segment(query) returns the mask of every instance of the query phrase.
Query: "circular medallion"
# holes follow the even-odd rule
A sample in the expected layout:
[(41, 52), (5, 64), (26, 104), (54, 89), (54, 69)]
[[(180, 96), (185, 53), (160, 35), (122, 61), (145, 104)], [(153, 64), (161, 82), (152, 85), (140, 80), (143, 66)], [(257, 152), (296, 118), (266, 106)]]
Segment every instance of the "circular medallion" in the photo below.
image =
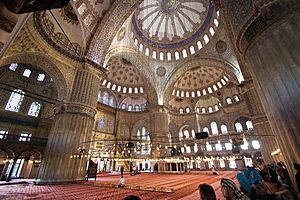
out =
[(174, 14), (176, 10), (178, 7), (179, 1), (177, 0), (162, 0), (161, 3), (161, 10), (166, 14), (171, 15), (169, 14)]
[(227, 43), (221, 40), (219, 40), (218, 42), (217, 40), (216, 47), (216, 51), (219, 53), (224, 53), (227, 49)]
[(157, 76), (161, 77), (165, 75), (166, 73), (166, 69), (165, 68), (161, 66), (162, 67), (158, 67), (156, 71)]

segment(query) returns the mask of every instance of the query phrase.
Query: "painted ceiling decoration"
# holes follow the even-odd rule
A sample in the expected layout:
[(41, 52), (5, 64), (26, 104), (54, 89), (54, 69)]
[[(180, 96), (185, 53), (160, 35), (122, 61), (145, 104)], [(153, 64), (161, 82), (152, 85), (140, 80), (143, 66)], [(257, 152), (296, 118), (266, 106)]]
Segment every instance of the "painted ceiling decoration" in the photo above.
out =
[[(193, 54), (207, 44), (211, 37), (213, 36), (218, 25), (219, 12), (215, 11), (214, 5), (207, 0), (144, 0), (133, 14), (132, 18), (133, 44), (138, 47), (138, 49), (154, 59), (167, 60), (177, 60)], [(159, 51), (165, 54), (157, 56), (153, 51)], [(182, 52), (184, 47), (186, 52)], [(175, 54), (176, 50), (178, 55)]]
[(174, 85), (172, 95), (175, 96), (183, 98), (184, 97), (197, 97), (207, 95), (217, 91), (227, 84), (228, 84), (230, 76), (222, 69), (216, 67), (208, 66), (201, 66), (192, 69), (186, 72), (181, 76), (178, 78)]
[(138, 30), (147, 38), (153, 42), (153, 44), (167, 44), (163, 47), (172, 47), (172, 45), (166, 45), (169, 44), (175, 44), (203, 31), (207, 25), (205, 20), (208, 16), (208, 10), (212, 8), (207, 0), (201, 0), (197, 1), (191, 0), (151, 0), (145, 0), (138, 8), (133, 17), (133, 23), (137, 25)]

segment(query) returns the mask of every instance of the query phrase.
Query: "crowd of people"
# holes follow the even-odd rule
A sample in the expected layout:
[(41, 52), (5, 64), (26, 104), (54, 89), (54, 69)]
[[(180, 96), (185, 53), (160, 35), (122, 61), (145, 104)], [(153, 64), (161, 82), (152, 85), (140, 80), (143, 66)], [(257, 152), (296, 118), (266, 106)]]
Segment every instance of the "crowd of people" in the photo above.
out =
[[(266, 164), (262, 162), (256, 167), (248, 167), (242, 172), (238, 172), (236, 177), (240, 186), (239, 188), (234, 181), (226, 178), (222, 178), (220, 183), (223, 196), (228, 200), (284, 200), (295, 200), (300, 199), (296, 191), (293, 187), (292, 183), (286, 168), (282, 162), (274, 163), (266, 165)], [(199, 184), (199, 190), (200, 196), (202, 200), (216, 200), (216, 195), (213, 187), (207, 184)], [(296, 179), (298, 193), (300, 190), (300, 165), (295, 163), (294, 166), (296, 173), (295, 177)]]

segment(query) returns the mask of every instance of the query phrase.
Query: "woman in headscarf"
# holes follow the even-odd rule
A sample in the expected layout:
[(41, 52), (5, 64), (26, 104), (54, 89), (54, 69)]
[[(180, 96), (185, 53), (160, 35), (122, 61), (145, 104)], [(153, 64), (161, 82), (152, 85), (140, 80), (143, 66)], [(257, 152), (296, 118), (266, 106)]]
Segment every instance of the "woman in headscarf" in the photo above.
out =
[(241, 173), (241, 172), (237, 174), (237, 179), (241, 187), (240, 187), (242, 192), (243, 192), (248, 196), (250, 195), (251, 191), (251, 184), (248, 178), (245, 178), (247, 177), (243, 174), (245, 173)]
[(223, 196), (228, 200), (250, 200), (250, 198), (248, 197), (239, 190), (236, 185), (231, 179), (223, 178), (222, 177), (220, 184), (221, 184), (221, 188)]

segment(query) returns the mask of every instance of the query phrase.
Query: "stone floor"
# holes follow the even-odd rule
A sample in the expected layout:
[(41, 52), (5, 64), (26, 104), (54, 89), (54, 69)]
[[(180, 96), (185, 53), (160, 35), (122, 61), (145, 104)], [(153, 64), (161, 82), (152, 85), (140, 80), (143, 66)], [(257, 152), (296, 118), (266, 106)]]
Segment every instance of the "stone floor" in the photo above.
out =
[(105, 174), (97, 176), (97, 181), (90, 181), (80, 184), (50, 185), (34, 185), (30, 183), (23, 184), (0, 185), (0, 199), (61, 199), (65, 200), (78, 199), (101, 199), (122, 200), (128, 195), (133, 194), (138, 196), (145, 200), (155, 199), (168, 200), (188, 200), (199, 199), (198, 185), (202, 183), (207, 183), (212, 185), (216, 191), (218, 198), (222, 200), (223, 198), (220, 189), (220, 179), (224, 177), (235, 179), (236, 172), (220, 172), (220, 175), (194, 174), (167, 174), (145, 173), (134, 176), (130, 176), (129, 174), (125, 174), (126, 188), (117, 188), (116, 186), (120, 177), (119, 175), (113, 175)]

